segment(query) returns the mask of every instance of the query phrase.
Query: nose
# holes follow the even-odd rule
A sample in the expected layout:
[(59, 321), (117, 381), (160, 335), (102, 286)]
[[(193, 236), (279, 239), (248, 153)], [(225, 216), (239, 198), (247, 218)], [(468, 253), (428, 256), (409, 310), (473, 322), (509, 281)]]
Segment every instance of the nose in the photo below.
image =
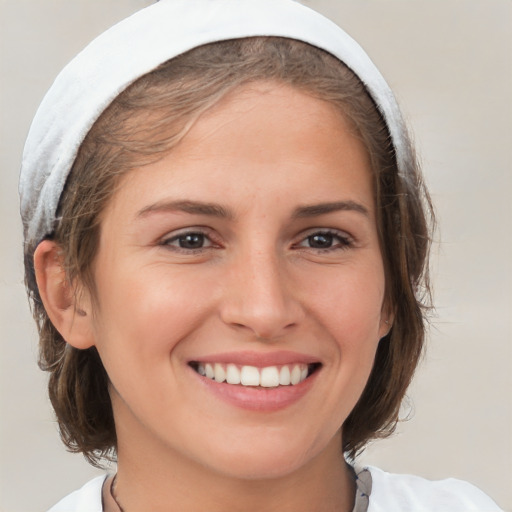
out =
[(264, 251), (252, 252), (241, 255), (228, 271), (228, 277), (225, 283), (223, 298), (220, 310), (222, 321), (234, 328), (244, 330), (259, 339), (276, 340), (288, 333), (301, 322), (304, 317), (304, 312), (296, 293), (293, 281), (286, 268), (286, 263), (273, 251)]

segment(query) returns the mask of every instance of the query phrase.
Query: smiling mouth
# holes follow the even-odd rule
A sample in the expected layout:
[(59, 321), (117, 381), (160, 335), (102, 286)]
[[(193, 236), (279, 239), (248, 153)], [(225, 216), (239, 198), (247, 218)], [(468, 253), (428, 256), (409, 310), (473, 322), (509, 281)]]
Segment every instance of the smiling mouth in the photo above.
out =
[(247, 365), (240, 366), (232, 364), (192, 362), (188, 364), (200, 375), (216, 382), (249, 387), (275, 388), (281, 386), (294, 386), (304, 381), (320, 368), (321, 363), (306, 364), (300, 363), (275, 366), (258, 367)]

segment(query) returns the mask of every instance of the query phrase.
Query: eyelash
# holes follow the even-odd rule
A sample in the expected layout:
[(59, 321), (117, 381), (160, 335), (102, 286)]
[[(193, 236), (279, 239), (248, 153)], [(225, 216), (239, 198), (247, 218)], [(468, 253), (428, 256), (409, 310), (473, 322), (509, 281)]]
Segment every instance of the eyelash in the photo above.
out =
[[(353, 246), (353, 239), (345, 233), (336, 230), (326, 229), (317, 229), (310, 232), (301, 238), (301, 240), (294, 246), (300, 249), (311, 249), (317, 252), (323, 253), (342, 250), (345, 250)], [(309, 247), (301, 245), (303, 243), (309, 240), (310, 244), (313, 237), (325, 237), (331, 240), (331, 244), (335, 244), (328, 247)], [(334, 243), (335, 239), (339, 242)]]
[[(311, 231), (300, 239), (298, 243), (293, 244), (292, 248), (301, 250), (308, 249), (313, 250), (320, 253), (324, 253), (341, 250), (345, 250), (353, 246), (353, 240), (346, 233), (328, 229), (319, 229)], [(169, 248), (177, 252), (181, 252), (185, 254), (198, 254), (210, 249), (216, 249), (222, 246), (213, 240), (211, 234), (199, 229), (191, 229), (162, 240), (159, 245)], [(328, 247), (310, 247), (302, 245), (305, 242), (311, 242), (314, 237), (324, 237), (330, 241), (331, 245)], [(181, 241), (189, 237), (196, 237), (200, 238), (201, 247), (185, 247), (173, 245), (173, 242), (182, 243)], [(204, 246), (205, 241), (209, 242), (209, 245)], [(332, 245), (336, 239), (338, 242)]]
[[(191, 229), (169, 237), (162, 240), (159, 245), (169, 248), (177, 252), (181, 252), (185, 254), (189, 254), (192, 253), (197, 254), (213, 248), (218, 248), (221, 246), (213, 241), (211, 235), (203, 230), (199, 229)], [(179, 244), (181, 239), (182, 240), (188, 237), (202, 237), (202, 247), (184, 247), (171, 245), (174, 241)], [(204, 241), (208, 241), (211, 245), (204, 247)]]

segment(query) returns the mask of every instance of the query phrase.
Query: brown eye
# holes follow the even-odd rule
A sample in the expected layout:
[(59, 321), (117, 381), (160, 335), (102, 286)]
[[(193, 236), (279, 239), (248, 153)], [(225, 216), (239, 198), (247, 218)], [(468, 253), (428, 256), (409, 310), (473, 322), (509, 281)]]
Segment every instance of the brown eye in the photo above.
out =
[(214, 245), (210, 239), (205, 233), (193, 231), (183, 232), (162, 241), (162, 245), (172, 249), (188, 251), (195, 251), (212, 247)]
[(177, 237), (176, 241), (177, 241), (180, 248), (189, 249), (198, 249), (204, 247), (205, 243), (205, 235), (200, 233), (188, 233)]
[(308, 244), (309, 242), (309, 247), (319, 249), (324, 249), (331, 248), (333, 244), (334, 239), (334, 235), (327, 233), (317, 233), (307, 237)]
[(352, 246), (352, 240), (346, 233), (337, 231), (325, 230), (327, 231), (317, 231), (311, 232), (300, 241), (295, 247), (322, 251), (333, 251), (348, 248)]

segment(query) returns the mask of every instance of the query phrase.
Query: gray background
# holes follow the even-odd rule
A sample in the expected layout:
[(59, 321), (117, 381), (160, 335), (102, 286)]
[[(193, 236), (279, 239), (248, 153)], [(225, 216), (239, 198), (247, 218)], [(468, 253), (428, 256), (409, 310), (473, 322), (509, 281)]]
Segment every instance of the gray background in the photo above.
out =
[[(510, 148), (512, 141), (511, 0), (304, 0), (307, 4), (333, 18), (365, 47), (392, 86), (413, 129), (440, 220), (439, 242), (434, 247), (433, 271), (436, 287), (437, 314), (431, 331), (428, 352), (409, 393), (412, 406), (403, 408), (413, 419), (400, 425), (395, 438), (372, 445), (360, 460), (397, 472), (410, 472), (433, 478), (452, 476), (470, 480), (495, 498), (502, 507), (512, 512), (511, 478), (512, 474), (512, 373), (511, 369), (512, 315), (512, 232)], [(46, 396), (45, 377), (36, 366), (36, 337), (23, 289), (20, 222), (18, 218), (17, 178), (24, 138), (38, 104), (60, 68), (90, 40), (117, 20), (152, 2), (145, 0), (0, 0), (0, 131), (0, 333), (0, 511), (11, 512), (44, 510), (96, 473), (79, 455), (68, 455), (61, 446)]]

